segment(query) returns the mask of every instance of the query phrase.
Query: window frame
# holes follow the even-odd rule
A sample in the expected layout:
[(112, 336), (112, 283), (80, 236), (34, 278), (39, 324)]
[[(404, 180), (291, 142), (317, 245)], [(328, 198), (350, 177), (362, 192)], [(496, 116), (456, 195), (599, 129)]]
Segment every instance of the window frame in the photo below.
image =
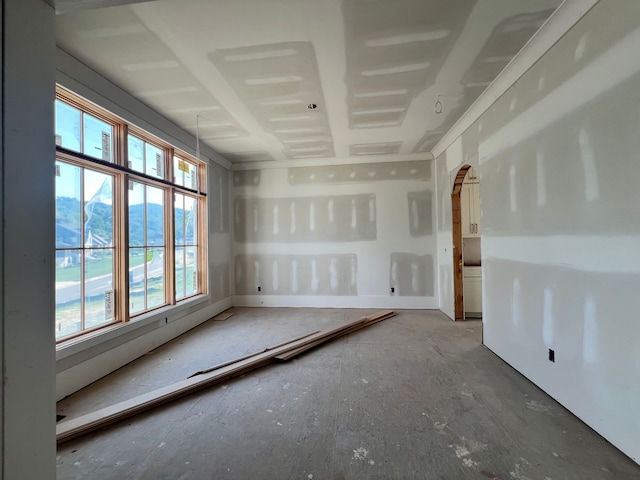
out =
[[(56, 144), (56, 160), (80, 167), (99, 171), (113, 176), (113, 244), (114, 257), (113, 278), (113, 322), (84, 330), (55, 339), (57, 345), (115, 325), (124, 324), (144, 318), (159, 309), (174, 308), (185, 302), (208, 296), (207, 245), (207, 228), (206, 163), (108, 112), (57, 85), (55, 99), (109, 124), (113, 129), (113, 149), (110, 162)], [(164, 243), (164, 284), (165, 300), (163, 304), (131, 314), (129, 306), (129, 258), (130, 248), (136, 248), (129, 245), (129, 181), (161, 189), (164, 193), (163, 217)], [(197, 215), (196, 249), (197, 253), (197, 284), (196, 293), (177, 300), (175, 262), (175, 232), (174, 203), (175, 193), (185, 194), (195, 198)], [(163, 179), (128, 167), (128, 144), (130, 135), (164, 152)], [(173, 160), (176, 156), (196, 167), (197, 182), (196, 189), (181, 186), (173, 180)], [(83, 143), (84, 132), (81, 125), (81, 151)]]
[[(116, 219), (118, 213), (115, 207), (116, 187), (116, 175), (101, 165), (88, 165), (79, 161), (75, 158), (65, 152), (57, 152), (55, 161), (65, 163), (82, 169), (83, 173), (85, 169), (112, 176), (113, 180), (112, 218), (113, 220), (112, 228), (113, 230), (112, 235), (114, 243), (121, 233), (119, 230), (120, 224)], [(116, 312), (121, 308), (118, 302), (122, 300), (116, 292), (116, 284), (115, 279), (118, 269), (116, 250), (114, 245), (113, 250), (112, 291), (113, 291), (113, 317), (112, 321), (93, 327), (83, 329), (55, 340), (57, 342), (76, 337), (84, 333), (89, 333), (119, 323)], [(83, 258), (81, 266), (81, 296), (80, 300), (81, 308), (81, 325), (84, 325), (86, 321), (84, 308), (85, 306), (85, 262)], [(82, 228), (80, 239), (80, 247), (72, 248), (59, 248), (55, 245), (56, 258), (59, 250), (78, 250), (84, 256), (86, 250), (92, 250), (85, 246), (84, 234), (84, 228)], [(84, 203), (84, 188), (81, 188), (82, 194), (79, 202)], [(84, 178), (80, 181), (84, 184)], [(80, 209), (83, 213), (84, 208)]]

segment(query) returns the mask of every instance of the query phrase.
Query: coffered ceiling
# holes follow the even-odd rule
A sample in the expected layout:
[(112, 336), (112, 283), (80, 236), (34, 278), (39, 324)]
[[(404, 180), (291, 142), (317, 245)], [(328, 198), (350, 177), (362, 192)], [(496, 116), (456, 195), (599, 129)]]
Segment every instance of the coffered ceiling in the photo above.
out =
[(57, 0), (57, 40), (60, 47), (189, 132), (238, 166), (263, 162), (269, 165), (316, 162), (333, 163), (355, 162), (367, 157), (386, 161), (422, 159), (554, 12), (562, 0), (161, 0), (132, 3), (125, 0)]

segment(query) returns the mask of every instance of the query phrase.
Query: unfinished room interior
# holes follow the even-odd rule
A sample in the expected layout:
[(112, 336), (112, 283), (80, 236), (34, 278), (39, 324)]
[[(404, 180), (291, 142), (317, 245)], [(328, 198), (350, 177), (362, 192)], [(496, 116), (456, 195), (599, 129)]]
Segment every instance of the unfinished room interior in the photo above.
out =
[(640, 44), (640, 1), (627, 0), (2, 0), (2, 105), (0, 279), (1, 451), (3, 479), (244, 479), (640, 479)]

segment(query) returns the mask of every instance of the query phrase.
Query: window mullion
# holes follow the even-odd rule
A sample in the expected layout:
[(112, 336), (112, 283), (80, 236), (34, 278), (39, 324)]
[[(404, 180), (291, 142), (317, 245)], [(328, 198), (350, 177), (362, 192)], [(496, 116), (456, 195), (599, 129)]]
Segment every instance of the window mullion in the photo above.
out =
[(114, 163), (124, 167), (128, 167), (128, 125), (120, 123), (113, 138), (117, 143), (114, 149), (117, 153), (118, 156), (114, 159)]
[[(148, 186), (144, 183), (142, 187), (143, 209), (143, 269), (144, 273), (143, 280), (143, 290), (144, 310), (146, 311), (148, 307), (148, 267), (147, 263), (149, 242), (147, 233), (148, 231), (148, 199), (147, 195), (148, 191)], [(146, 150), (144, 155), (145, 169), (146, 167)]]
[(210, 276), (204, 274), (208, 268), (206, 243), (208, 231), (208, 225), (206, 213), (206, 201), (202, 201), (202, 198), (197, 198), (196, 208), (197, 214), (196, 222), (198, 230), (195, 239), (197, 243), (196, 247), (196, 251), (198, 255), (197, 272), (197, 290), (199, 294), (205, 291), (204, 280)]
[(176, 277), (175, 264), (175, 193), (173, 188), (169, 188), (165, 190), (165, 203), (166, 205), (165, 212), (165, 271), (167, 272), (165, 286), (165, 295), (170, 305), (176, 305), (176, 292), (175, 288), (176, 284), (175, 277)]
[(129, 218), (128, 211), (128, 184), (129, 180), (128, 175), (120, 173), (115, 175), (114, 182), (114, 245), (115, 269), (113, 283), (115, 298), (115, 306), (116, 320), (121, 322), (129, 320), (129, 284), (128, 280), (129, 262), (129, 235), (128, 222)]
[(80, 218), (81, 234), (80, 243), (81, 241), (80, 250), (81, 265), (80, 274), (80, 283), (81, 287), (80, 291), (81, 309), (81, 330), (84, 331), (86, 327), (85, 320), (86, 322), (85, 286), (86, 277), (85, 274), (86, 263), (85, 246), (85, 223), (84, 219), (85, 207), (85, 173), (84, 168), (82, 168), (80, 178)]

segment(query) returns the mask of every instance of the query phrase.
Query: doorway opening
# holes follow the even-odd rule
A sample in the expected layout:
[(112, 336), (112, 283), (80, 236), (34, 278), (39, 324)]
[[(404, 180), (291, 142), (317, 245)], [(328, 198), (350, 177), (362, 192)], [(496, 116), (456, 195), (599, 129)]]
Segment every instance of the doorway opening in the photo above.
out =
[(469, 165), (465, 165), (457, 172), (452, 191), (452, 224), (453, 246), (454, 294), (454, 312), (456, 321), (464, 320), (468, 318), (482, 318), (482, 286), (481, 263), (481, 246), (480, 242), (481, 230), (479, 200), (479, 181), (475, 170)]

